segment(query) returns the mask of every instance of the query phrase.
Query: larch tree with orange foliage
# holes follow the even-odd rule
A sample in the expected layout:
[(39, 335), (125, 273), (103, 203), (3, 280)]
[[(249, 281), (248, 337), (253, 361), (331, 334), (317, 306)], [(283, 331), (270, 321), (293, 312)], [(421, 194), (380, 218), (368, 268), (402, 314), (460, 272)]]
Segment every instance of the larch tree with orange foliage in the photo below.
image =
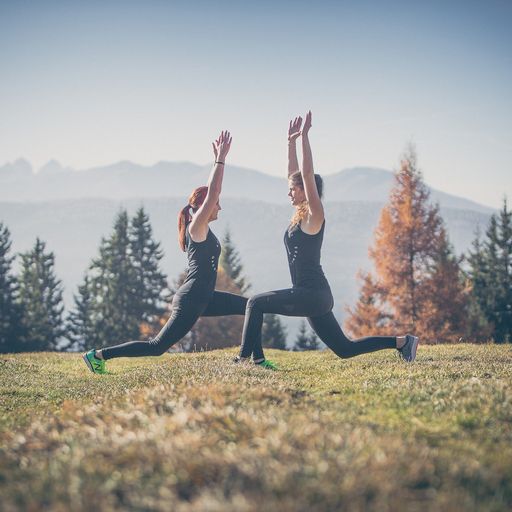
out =
[(423, 342), (447, 341), (443, 337), (449, 335), (451, 340), (460, 327), (459, 319), (465, 307), (460, 269), (451, 252), (438, 207), (430, 204), (430, 193), (423, 180), (421, 172), (418, 168), (415, 150), (411, 145), (406, 151), (399, 170), (395, 174), (395, 181), (388, 204), (383, 208), (375, 235), (375, 242), (368, 252), (375, 267), (375, 274), (360, 274), (363, 284), (359, 299), (354, 309), (348, 308), (349, 316), (344, 326), (357, 338), (372, 334), (387, 335), (410, 332), (420, 336)]

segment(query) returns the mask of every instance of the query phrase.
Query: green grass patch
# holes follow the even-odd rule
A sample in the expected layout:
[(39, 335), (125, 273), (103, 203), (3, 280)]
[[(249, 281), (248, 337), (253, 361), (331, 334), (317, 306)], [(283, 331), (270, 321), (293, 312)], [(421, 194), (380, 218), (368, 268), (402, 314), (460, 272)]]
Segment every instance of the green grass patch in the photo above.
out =
[(421, 347), (417, 361), (407, 366), (389, 350), (342, 361), (330, 352), (293, 353), (269, 350), (268, 356), (281, 367), (278, 372), (232, 363), (233, 350), (194, 354), (175, 354), (154, 358), (122, 359), (108, 362), (109, 375), (99, 376), (90, 373), (78, 354), (25, 354), (0, 356), (0, 492), (3, 510), (125, 510), (228, 511), (277, 510), (281, 511), (342, 510), (442, 510), (493, 511), (510, 510), (512, 503), (512, 346), (449, 346)]

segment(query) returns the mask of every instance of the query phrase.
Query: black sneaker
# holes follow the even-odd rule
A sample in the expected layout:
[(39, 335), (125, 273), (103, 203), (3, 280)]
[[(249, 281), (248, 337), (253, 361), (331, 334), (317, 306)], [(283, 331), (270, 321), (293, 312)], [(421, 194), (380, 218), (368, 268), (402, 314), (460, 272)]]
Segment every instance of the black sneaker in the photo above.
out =
[(239, 356), (237, 356), (233, 358), (232, 362), (236, 364), (247, 364), (251, 361), (250, 360), (249, 358), (242, 358)]
[(398, 349), (399, 354), (402, 359), (407, 362), (413, 362), (416, 357), (417, 348), (419, 343), (419, 337), (408, 334), (405, 337), (405, 343), (402, 348)]

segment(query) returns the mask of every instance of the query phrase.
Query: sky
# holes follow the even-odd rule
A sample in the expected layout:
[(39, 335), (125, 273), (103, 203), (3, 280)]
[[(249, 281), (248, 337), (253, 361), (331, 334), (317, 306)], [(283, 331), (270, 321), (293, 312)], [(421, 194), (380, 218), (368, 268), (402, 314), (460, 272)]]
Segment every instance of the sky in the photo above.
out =
[(212, 160), (211, 142), (223, 128), (231, 130), (234, 142), (227, 162), (284, 177), (285, 172), (288, 119), (312, 109), (314, 123), (310, 135), (316, 171), (327, 175), (355, 165), (395, 169), (407, 144), (413, 141), (426, 182), (431, 186), (500, 209), (505, 194), (512, 202), (512, 3), (508, 1), (315, 1), (132, 1), (50, 1), (0, 0), (0, 165), (24, 157), (37, 169), (53, 158), (63, 165), (81, 169), (128, 160), (148, 166), (162, 160), (208, 163)]

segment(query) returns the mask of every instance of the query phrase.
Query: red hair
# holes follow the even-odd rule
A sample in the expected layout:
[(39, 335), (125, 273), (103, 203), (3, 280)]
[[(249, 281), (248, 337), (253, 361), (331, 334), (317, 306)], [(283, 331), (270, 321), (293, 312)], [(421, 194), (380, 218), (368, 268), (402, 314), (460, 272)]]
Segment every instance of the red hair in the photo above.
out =
[(185, 251), (186, 239), (186, 228), (192, 219), (191, 209), (195, 212), (205, 201), (208, 190), (208, 186), (202, 186), (195, 189), (190, 196), (188, 200), (188, 204), (178, 213), (178, 240), (182, 251)]

